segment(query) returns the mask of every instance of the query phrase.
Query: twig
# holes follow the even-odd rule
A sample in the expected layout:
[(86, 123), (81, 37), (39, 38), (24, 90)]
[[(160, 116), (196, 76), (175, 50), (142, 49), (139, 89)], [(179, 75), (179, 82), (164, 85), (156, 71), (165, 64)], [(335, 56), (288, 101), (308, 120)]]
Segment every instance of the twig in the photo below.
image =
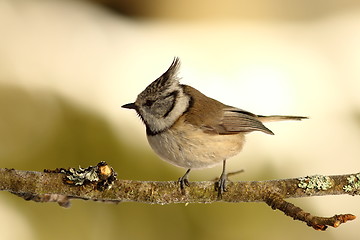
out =
[(185, 193), (181, 192), (177, 181), (160, 182), (148, 181), (116, 180), (116, 173), (104, 161), (96, 166), (78, 170), (72, 169), (60, 169), (44, 172), (23, 171), (12, 169), (0, 169), (0, 190), (7, 191), (22, 197), (27, 200), (31, 200), (39, 202), (57, 202), (62, 206), (69, 207), (71, 199), (79, 199), (110, 202), (138, 202), (154, 204), (193, 203), (231, 202), (265, 202), (274, 209), (278, 209), (297, 220), (303, 221), (317, 230), (325, 230), (327, 226), (337, 227), (342, 223), (356, 218), (350, 214), (336, 215), (330, 218), (317, 217), (305, 212), (300, 208), (288, 203), (283, 199), (317, 196), (350, 194), (351, 195), (360, 195), (360, 174), (354, 174), (330, 176), (316, 176), (277, 180), (237, 182), (228, 182), (226, 191), (220, 199), (214, 189), (215, 181), (190, 182), (190, 186), (185, 188)]
[(299, 207), (295, 206), (295, 205), (284, 200), (282, 197), (275, 193), (270, 193), (268, 197), (265, 200), (266, 203), (275, 210), (278, 209), (285, 213), (286, 215), (291, 217), (296, 220), (304, 221), (307, 225), (312, 227), (316, 230), (320, 230), (322, 231), (326, 230), (328, 226), (337, 227), (341, 224), (356, 218), (353, 214), (347, 214), (335, 215), (332, 217), (322, 217), (314, 216), (304, 211)]

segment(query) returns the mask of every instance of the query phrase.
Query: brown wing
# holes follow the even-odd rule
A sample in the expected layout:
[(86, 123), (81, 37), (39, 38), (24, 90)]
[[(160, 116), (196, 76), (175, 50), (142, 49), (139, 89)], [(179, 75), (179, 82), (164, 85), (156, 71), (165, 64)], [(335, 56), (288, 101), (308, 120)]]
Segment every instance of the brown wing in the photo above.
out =
[(247, 133), (254, 131), (261, 131), (265, 133), (273, 135), (274, 133), (269, 129), (263, 125), (261, 121), (259, 121), (257, 115), (251, 113), (240, 109), (229, 107), (231, 108), (225, 108), (223, 118), (219, 124), (221, 127), (222, 131), (219, 131), (219, 134), (235, 134), (241, 132)]
[(241, 132), (246, 133), (254, 131), (261, 131), (268, 134), (273, 134), (273, 132), (264, 126), (258, 118), (258, 116), (249, 112), (240, 109), (225, 105), (218, 101), (208, 97), (192, 87), (186, 85), (182, 85), (185, 91), (189, 96), (193, 96), (188, 112), (181, 119), (200, 128), (205, 132), (211, 134), (236, 134)]
[(210, 134), (224, 134), (222, 135), (230, 134), (247, 133), (255, 131), (261, 131), (268, 134), (275, 135), (272, 131), (263, 125), (261, 121), (259, 121), (257, 115), (251, 113), (240, 109), (234, 108), (225, 108), (223, 112), (223, 117), (215, 124), (204, 124), (200, 127), (206, 132)]

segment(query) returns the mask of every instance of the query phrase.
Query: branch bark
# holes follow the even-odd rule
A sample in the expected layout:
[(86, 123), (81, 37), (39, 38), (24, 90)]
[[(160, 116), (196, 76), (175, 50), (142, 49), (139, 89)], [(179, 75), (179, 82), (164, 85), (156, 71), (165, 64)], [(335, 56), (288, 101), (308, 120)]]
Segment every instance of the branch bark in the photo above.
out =
[[(0, 169), (0, 190), (10, 192), (26, 199), (41, 202), (56, 202), (65, 207), (70, 206), (70, 199), (79, 199), (110, 202), (139, 202), (153, 204), (196, 203), (229, 202), (264, 202), (274, 209), (278, 209), (297, 220), (303, 221), (315, 229), (324, 230), (329, 226), (337, 227), (342, 223), (356, 218), (351, 214), (342, 214), (327, 218), (313, 216), (290, 203), (285, 201), (286, 198), (295, 198), (317, 196), (349, 194), (354, 195), (360, 195), (360, 174), (353, 174), (329, 176), (315, 176), (287, 179), (262, 181), (228, 182), (226, 191), (220, 199), (214, 189), (215, 181), (190, 182), (190, 186), (185, 189), (185, 193), (181, 191), (177, 182), (171, 181), (166, 182), (150, 181), (116, 180), (116, 173), (105, 163), (100, 163), (96, 166), (78, 170), (72, 169), (60, 169), (44, 172), (24, 171), (12, 169)], [(90, 176), (94, 178), (78, 180), (78, 176)]]

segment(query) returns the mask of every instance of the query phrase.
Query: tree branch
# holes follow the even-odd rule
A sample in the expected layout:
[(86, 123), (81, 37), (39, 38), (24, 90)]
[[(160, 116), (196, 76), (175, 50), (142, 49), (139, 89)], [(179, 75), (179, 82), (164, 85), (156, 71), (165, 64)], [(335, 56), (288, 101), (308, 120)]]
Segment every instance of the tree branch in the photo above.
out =
[(45, 172), (23, 171), (12, 169), (0, 169), (0, 190), (8, 191), (25, 199), (40, 202), (56, 202), (65, 207), (70, 206), (70, 199), (79, 199), (110, 202), (138, 202), (154, 204), (193, 203), (232, 202), (265, 202), (274, 209), (278, 209), (296, 220), (303, 221), (317, 230), (324, 230), (329, 226), (336, 227), (349, 220), (355, 219), (354, 215), (348, 214), (336, 215), (329, 218), (315, 217), (283, 199), (288, 198), (295, 198), (317, 196), (349, 194), (354, 195), (360, 195), (360, 174), (354, 174), (330, 176), (314, 176), (279, 180), (236, 182), (228, 182), (226, 191), (220, 199), (214, 189), (215, 181), (190, 182), (190, 186), (185, 188), (185, 192), (181, 191), (177, 182), (171, 181), (167, 182), (149, 181), (116, 180), (116, 173), (103, 161), (96, 166), (83, 169), (68, 169), (45, 170)]

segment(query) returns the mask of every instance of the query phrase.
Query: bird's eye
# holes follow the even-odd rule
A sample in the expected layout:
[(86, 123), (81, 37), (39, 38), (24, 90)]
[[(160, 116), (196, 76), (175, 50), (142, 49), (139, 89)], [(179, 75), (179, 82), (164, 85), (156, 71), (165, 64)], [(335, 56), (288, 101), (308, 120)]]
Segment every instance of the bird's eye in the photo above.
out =
[(144, 105), (149, 106), (149, 107), (152, 106), (155, 101), (151, 100), (147, 100)]

